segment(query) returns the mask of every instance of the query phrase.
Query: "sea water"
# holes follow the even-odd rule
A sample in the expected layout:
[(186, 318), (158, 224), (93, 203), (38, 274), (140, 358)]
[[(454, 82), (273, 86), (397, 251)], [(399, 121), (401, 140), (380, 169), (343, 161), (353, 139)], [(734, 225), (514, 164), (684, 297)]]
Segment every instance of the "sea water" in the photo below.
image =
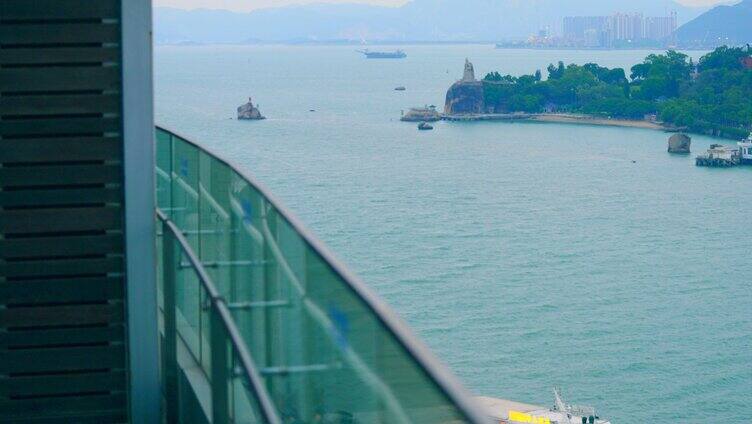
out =
[[(562, 124), (482, 122), (468, 123), (439, 122), (433, 131), (419, 132), (415, 124), (399, 122), (400, 112), (413, 106), (436, 105), (442, 110), (446, 89), (461, 76), (466, 56), (474, 63), (478, 78), (491, 71), (514, 74), (531, 73), (559, 61), (629, 68), (651, 52), (643, 51), (569, 51), (497, 50), (487, 45), (453, 45), (445, 46), (403, 46), (407, 60), (366, 60), (351, 46), (160, 46), (155, 49), (156, 121), (216, 150), (256, 176), (350, 267), (411, 324), (412, 328), (474, 393), (545, 405), (552, 404), (551, 387), (560, 385), (570, 401), (592, 405), (615, 423), (749, 423), (752, 395), (752, 168), (716, 169), (694, 167), (693, 157), (666, 153), (668, 134), (654, 130)], [(267, 121), (235, 121), (235, 109), (252, 95)], [(693, 135), (694, 154), (721, 140)]]

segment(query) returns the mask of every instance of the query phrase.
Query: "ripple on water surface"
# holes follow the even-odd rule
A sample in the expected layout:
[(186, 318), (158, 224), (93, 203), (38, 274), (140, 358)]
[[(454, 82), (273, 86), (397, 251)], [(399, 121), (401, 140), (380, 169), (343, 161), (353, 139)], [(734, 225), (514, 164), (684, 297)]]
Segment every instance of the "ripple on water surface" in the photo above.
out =
[[(559, 61), (629, 67), (649, 52), (505, 51), (483, 46), (406, 46), (409, 57), (402, 61), (364, 61), (348, 47), (157, 47), (156, 52), (157, 120), (223, 152), (265, 182), (298, 216), (395, 309), (474, 392), (546, 405), (551, 404), (550, 387), (559, 384), (573, 401), (594, 405), (614, 422), (748, 423), (752, 396), (752, 314), (750, 218), (752, 168), (724, 170), (695, 168), (690, 157), (665, 154), (666, 134), (647, 130), (530, 123), (438, 123), (430, 134), (418, 132), (413, 125), (398, 122), (400, 110), (425, 103), (442, 105), (445, 90), (459, 75), (466, 56), (472, 59), (479, 74), (493, 70), (520, 75)], [(247, 95), (253, 95), (269, 120), (251, 123), (227, 120)], [(692, 149), (697, 153), (717, 140), (695, 136)], [(409, 88), (404, 92), (392, 91), (397, 84)]]

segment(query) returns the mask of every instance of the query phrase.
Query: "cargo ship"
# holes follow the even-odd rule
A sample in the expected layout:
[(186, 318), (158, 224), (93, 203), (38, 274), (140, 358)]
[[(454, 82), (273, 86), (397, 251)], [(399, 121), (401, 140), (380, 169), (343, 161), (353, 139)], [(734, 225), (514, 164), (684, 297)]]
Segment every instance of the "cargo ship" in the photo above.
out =
[(400, 59), (408, 57), (405, 52), (401, 50), (397, 50), (389, 52), (384, 52), (372, 51), (365, 49), (367, 50), (358, 50), (358, 52), (364, 54), (366, 58), (371, 59)]

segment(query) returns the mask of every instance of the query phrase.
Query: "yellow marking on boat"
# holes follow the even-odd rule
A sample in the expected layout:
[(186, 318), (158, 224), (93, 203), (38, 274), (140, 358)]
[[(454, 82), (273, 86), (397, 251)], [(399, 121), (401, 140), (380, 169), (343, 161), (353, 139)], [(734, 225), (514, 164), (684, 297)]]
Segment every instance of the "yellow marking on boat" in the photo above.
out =
[(518, 423), (543, 424), (551, 424), (550, 419), (546, 417), (539, 417), (516, 411), (510, 410), (508, 416), (509, 420)]

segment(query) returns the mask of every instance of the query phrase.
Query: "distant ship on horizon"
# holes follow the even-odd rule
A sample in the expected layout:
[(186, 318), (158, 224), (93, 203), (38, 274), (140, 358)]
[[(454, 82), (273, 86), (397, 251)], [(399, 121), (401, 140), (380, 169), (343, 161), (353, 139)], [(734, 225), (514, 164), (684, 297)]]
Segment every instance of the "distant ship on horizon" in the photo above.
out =
[(357, 50), (357, 52), (364, 54), (366, 58), (371, 59), (400, 59), (408, 57), (405, 52), (399, 49), (394, 51), (389, 52), (385, 52), (371, 51), (367, 49), (365, 50)]

